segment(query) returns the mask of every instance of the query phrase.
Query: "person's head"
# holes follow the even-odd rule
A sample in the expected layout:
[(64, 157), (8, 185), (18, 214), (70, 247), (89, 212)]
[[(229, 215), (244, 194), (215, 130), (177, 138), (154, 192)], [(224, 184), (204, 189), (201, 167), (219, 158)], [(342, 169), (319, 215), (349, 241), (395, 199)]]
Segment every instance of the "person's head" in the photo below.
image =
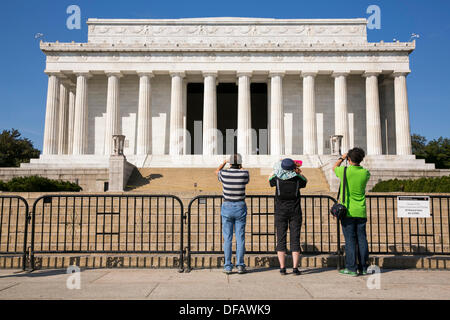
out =
[(236, 153), (232, 155), (231, 154), (229, 162), (231, 166), (231, 168), (235, 169), (239, 169), (242, 168), (242, 156), (238, 153)]
[(362, 162), (365, 156), (365, 153), (363, 149), (356, 147), (348, 151), (347, 156), (348, 158), (353, 164), (358, 165)]
[(281, 163), (281, 167), (282, 169), (292, 171), (296, 169), (297, 167), (296, 163), (291, 159), (289, 158), (284, 158)]

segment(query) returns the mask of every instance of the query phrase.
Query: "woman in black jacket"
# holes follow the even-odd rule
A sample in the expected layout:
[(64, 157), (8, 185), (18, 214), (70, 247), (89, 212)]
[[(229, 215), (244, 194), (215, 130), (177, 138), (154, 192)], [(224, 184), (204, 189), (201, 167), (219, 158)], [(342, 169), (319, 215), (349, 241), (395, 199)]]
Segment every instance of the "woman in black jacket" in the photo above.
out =
[(293, 257), (293, 274), (298, 275), (300, 274), (298, 267), (300, 256), (300, 232), (302, 221), (302, 215), (300, 203), (300, 189), (305, 187), (307, 183), (307, 179), (302, 175), (301, 170), (292, 159), (287, 158), (281, 161), (281, 170), (277, 170), (269, 179), (270, 187), (276, 187), (275, 200), (275, 222), (277, 241), (277, 254), (280, 265), (280, 274), (286, 275), (285, 259), (286, 251), (286, 241), (288, 226), (290, 231), (290, 247)]

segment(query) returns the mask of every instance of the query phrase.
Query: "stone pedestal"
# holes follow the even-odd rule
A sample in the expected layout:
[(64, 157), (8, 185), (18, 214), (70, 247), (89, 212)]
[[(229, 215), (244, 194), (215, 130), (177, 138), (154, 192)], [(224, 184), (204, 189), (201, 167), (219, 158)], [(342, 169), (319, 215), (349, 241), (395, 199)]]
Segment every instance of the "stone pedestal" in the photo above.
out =
[(122, 192), (125, 190), (126, 184), (134, 168), (134, 166), (128, 162), (126, 158), (123, 153), (124, 144), (125, 136), (121, 135), (113, 135), (113, 147), (114, 153), (110, 156), (109, 163), (109, 184), (108, 191), (113, 192)]
[(342, 145), (343, 136), (341, 135), (332, 135), (334, 136), (330, 136), (330, 141), (331, 155), (339, 156), (342, 155), (341, 149)]
[(134, 166), (129, 163), (124, 155), (111, 155), (109, 161), (109, 184), (108, 191), (113, 192), (122, 192), (125, 190), (126, 184), (133, 170)]

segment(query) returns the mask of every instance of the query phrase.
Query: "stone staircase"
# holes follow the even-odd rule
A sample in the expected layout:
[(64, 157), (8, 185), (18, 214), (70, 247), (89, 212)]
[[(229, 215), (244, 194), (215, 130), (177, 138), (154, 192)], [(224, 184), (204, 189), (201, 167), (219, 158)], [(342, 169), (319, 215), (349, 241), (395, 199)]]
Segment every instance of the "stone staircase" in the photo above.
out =
[[(127, 184), (127, 191), (134, 192), (142, 192), (166, 194), (180, 194), (184, 197), (193, 196), (204, 194), (221, 194), (222, 187), (215, 174), (215, 169), (211, 168), (142, 168), (134, 170)], [(273, 194), (274, 190), (269, 186), (268, 177), (271, 173), (271, 169), (261, 168), (249, 168), (250, 178), (250, 182), (247, 186), (247, 194)], [(320, 193), (329, 191), (329, 186), (321, 169), (317, 168), (304, 168), (303, 173), (308, 179), (307, 187), (303, 191), (307, 193)]]

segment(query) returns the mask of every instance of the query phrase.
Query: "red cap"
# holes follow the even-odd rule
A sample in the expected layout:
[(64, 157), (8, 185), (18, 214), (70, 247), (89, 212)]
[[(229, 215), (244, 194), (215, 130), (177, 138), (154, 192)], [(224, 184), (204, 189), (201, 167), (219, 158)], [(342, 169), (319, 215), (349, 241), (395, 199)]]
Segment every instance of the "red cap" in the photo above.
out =
[(302, 161), (300, 160), (294, 160), (295, 164), (300, 167), (301, 165), (302, 167)]

